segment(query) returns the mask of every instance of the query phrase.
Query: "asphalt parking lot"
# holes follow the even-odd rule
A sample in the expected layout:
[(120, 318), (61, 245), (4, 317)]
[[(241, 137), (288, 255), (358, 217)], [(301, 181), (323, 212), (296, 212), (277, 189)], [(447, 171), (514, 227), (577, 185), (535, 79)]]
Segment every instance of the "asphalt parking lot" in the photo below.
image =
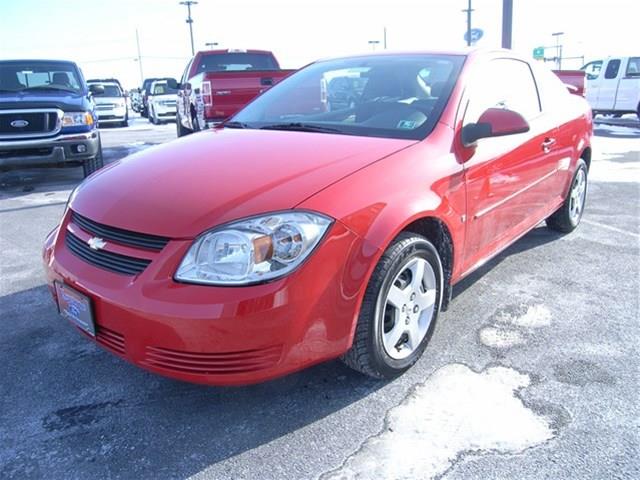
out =
[[(402, 377), (389, 383), (367, 379), (335, 361), (272, 382), (243, 388), (214, 388), (181, 383), (152, 375), (128, 364), (91, 343), (59, 317), (45, 285), (40, 255), (43, 239), (61, 217), (68, 194), (81, 179), (81, 169), (40, 169), (0, 173), (0, 478), (43, 478), (352, 479), (440, 478), (453, 479), (640, 479), (640, 356), (640, 122), (632, 118), (597, 119), (588, 199), (582, 225), (573, 233), (562, 237), (541, 225), (473, 275), (456, 286), (451, 309), (441, 316), (431, 344), (418, 364)], [(135, 118), (131, 127), (103, 130), (104, 157), (109, 163), (128, 154), (175, 138), (175, 124), (154, 126)]]

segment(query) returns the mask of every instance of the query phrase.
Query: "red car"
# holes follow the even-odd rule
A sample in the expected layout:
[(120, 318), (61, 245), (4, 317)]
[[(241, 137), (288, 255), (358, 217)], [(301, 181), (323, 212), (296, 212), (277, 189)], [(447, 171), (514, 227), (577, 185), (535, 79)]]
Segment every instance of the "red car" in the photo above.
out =
[[(182, 380), (216, 385), (247, 384), (277, 377), (340, 356), (349, 366), (377, 378), (394, 378), (417, 361), (432, 336), (438, 313), (448, 306), (453, 285), (544, 220), (551, 229), (569, 233), (579, 224), (585, 203), (592, 123), (590, 109), (583, 98), (571, 94), (551, 72), (508, 51), (389, 53), (319, 61), (297, 72), (257, 98), (223, 126), (171, 142), (107, 166), (87, 179), (72, 194), (60, 225), (47, 238), (43, 253), (49, 284), (62, 315), (105, 348), (145, 369)], [(357, 77), (362, 88), (353, 104), (341, 109), (326, 109), (326, 84), (338, 76)]]

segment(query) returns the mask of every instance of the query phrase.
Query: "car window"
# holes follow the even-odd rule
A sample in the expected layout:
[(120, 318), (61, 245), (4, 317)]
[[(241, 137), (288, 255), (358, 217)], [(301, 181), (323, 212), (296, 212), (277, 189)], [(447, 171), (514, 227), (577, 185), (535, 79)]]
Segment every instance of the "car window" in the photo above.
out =
[(586, 76), (587, 80), (594, 80), (598, 78), (600, 74), (602, 68), (603, 62), (602, 60), (598, 60), (589, 63), (583, 66), (581, 70), (585, 71)]
[(72, 91), (79, 93), (82, 89), (82, 81), (78, 71), (74, 64), (61, 62), (47, 62), (11, 61), (4, 63), (0, 63), (0, 89), (12, 91), (18, 91), (28, 89), (38, 89)]
[(267, 91), (233, 117), (233, 121), (246, 125), (245, 128), (308, 129), (330, 133), (393, 138), (422, 139), (430, 132), (437, 122), (456, 82), (465, 57), (453, 55), (416, 55), (365, 56), (316, 62), (286, 78)]
[(513, 59), (496, 59), (483, 66), (482, 70), (472, 79), (471, 91), (464, 119), (465, 124), (477, 122), (484, 111), (490, 108), (505, 108), (519, 113), (528, 120), (540, 114), (541, 110), (537, 87), (528, 62)]
[(570, 94), (566, 86), (558, 76), (551, 71), (548, 66), (537, 62), (532, 65), (543, 112), (559, 106), (557, 105), (566, 101)]
[(111, 84), (113, 85), (103, 84), (104, 89), (104, 93), (94, 93), (93, 95), (97, 97), (118, 97), (122, 96), (122, 93), (120, 89), (117, 85)]
[(198, 68), (198, 72), (240, 71), (249, 70), (275, 70), (278, 68), (272, 55), (261, 53), (249, 53), (235, 52), (233, 53), (226, 53), (208, 54), (202, 56)]
[(605, 73), (605, 79), (613, 79), (617, 77), (618, 75), (619, 70), (621, 62), (619, 59), (613, 59), (608, 62)]
[(629, 77), (640, 77), (640, 57), (633, 57), (629, 59), (629, 60), (626, 71), (626, 76)]

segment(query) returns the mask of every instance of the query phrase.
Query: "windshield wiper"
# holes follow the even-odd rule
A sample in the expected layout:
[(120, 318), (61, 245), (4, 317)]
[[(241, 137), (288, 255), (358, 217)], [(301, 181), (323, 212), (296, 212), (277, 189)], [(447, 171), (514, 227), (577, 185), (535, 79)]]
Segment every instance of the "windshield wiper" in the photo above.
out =
[(43, 85), (41, 86), (37, 86), (27, 87), (20, 90), (20, 91), (37, 90), (45, 90), (58, 91), (62, 91), (74, 93), (77, 93), (77, 91), (72, 89), (54, 87), (50, 86)]
[(259, 128), (261, 129), (274, 130), (304, 131), (307, 132), (330, 133), (334, 133), (345, 134), (345, 132), (339, 129), (335, 128), (316, 125), (307, 124), (298, 122), (294, 122), (290, 123), (286, 123), (266, 125)]
[(241, 129), (250, 128), (250, 127), (247, 123), (235, 121), (230, 121), (222, 124), (223, 127), (228, 128), (234, 128)]

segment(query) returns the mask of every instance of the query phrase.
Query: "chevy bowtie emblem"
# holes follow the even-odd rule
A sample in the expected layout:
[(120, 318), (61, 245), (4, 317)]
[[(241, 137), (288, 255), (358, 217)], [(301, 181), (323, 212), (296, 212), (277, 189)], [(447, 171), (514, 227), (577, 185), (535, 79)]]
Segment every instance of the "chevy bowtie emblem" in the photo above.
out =
[(106, 242), (101, 238), (97, 237), (93, 237), (87, 241), (88, 244), (90, 248), (97, 251), (102, 249), (106, 246)]

